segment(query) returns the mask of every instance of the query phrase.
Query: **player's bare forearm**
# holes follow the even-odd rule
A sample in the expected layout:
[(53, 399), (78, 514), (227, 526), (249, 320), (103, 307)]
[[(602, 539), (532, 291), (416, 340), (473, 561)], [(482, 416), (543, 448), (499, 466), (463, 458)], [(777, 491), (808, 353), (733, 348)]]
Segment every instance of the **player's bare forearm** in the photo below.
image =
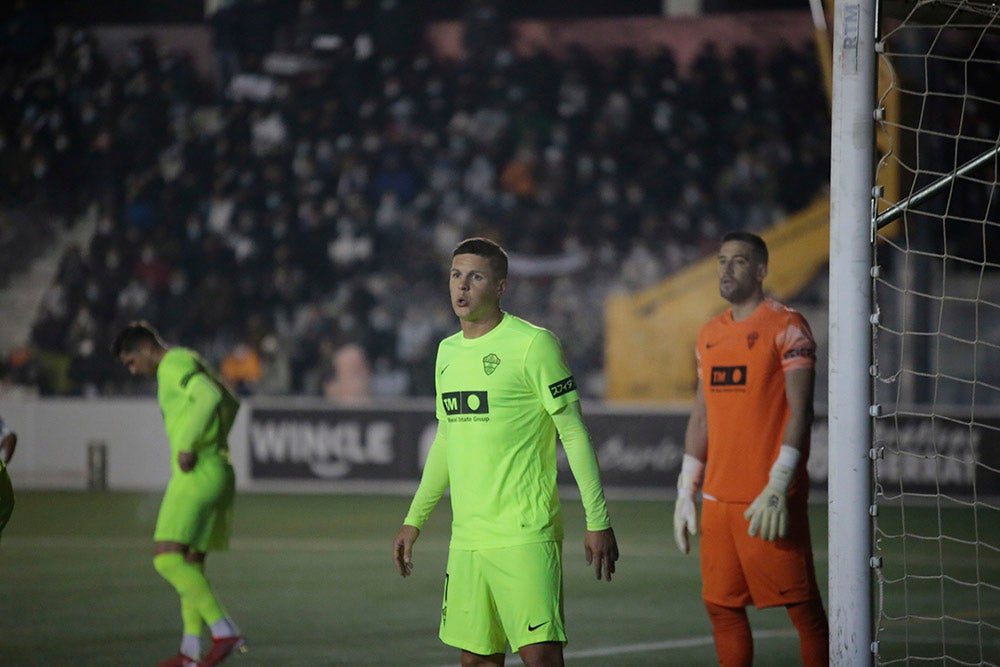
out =
[(814, 369), (810, 368), (790, 370), (785, 373), (786, 389), (786, 397), (789, 407), (789, 416), (783, 434), (782, 443), (800, 450), (808, 439), (814, 417), (813, 406)]
[(595, 531), (586, 530), (585, 541), (585, 552), (587, 563), (593, 566), (597, 580), (605, 579), (611, 581), (619, 556), (619, 552), (614, 532), (612, 528)]
[(685, 452), (704, 463), (707, 459), (708, 435), (707, 409), (703, 386), (699, 380), (695, 399), (685, 432)]
[(410, 575), (413, 569), (412, 556), (412, 546), (419, 536), (420, 530), (416, 527), (404, 524), (400, 529), (393, 543), (393, 560), (396, 568), (402, 577), (406, 577)]

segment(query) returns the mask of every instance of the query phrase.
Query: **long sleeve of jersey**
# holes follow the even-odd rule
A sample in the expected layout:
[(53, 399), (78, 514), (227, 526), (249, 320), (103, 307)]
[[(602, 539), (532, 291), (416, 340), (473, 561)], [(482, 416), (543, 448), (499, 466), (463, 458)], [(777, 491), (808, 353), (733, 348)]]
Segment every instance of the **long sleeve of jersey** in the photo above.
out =
[(177, 441), (173, 444), (178, 452), (188, 452), (195, 451), (195, 446), (203, 439), (222, 400), (222, 393), (203, 373), (192, 376), (185, 389), (184, 422), (176, 435)]
[(444, 423), (439, 423), (437, 434), (430, 448), (419, 485), (403, 523), (421, 529), (449, 484), (446, 429)]
[(585, 512), (587, 529), (593, 531), (608, 529), (611, 524), (601, 481), (597, 459), (593, 449), (589, 434), (584, 423), (578, 402), (574, 401), (552, 416), (567, 455), (568, 462), (580, 492)]

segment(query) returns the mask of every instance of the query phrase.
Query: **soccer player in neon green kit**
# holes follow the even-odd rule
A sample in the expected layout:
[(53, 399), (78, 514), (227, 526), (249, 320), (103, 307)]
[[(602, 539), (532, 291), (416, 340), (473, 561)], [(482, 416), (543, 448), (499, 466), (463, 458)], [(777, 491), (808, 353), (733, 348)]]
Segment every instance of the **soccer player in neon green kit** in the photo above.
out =
[(0, 418), (0, 534), (7, 524), (14, 509), (15, 499), (12, 485), (6, 465), (11, 459), (17, 446), (17, 434), (6, 425), (2, 418)]
[[(227, 437), (240, 405), (235, 396), (194, 351), (181, 347), (167, 347), (156, 330), (146, 321), (131, 322), (121, 330), (112, 343), (111, 351), (133, 375), (156, 377), (158, 397), (171, 450), (172, 475), (163, 498), (154, 533), (154, 568), (179, 592), (184, 633), (179, 654), (160, 663), (160, 667), (209, 667), (225, 660), (233, 651), (244, 647), (245, 639), (221, 607), (203, 573), (208, 550), (222, 550), (228, 547), (235, 490), (235, 478), (229, 455)], [(204, 658), (200, 657), (202, 622), (208, 625), (214, 641)]]
[(454, 250), (449, 282), (452, 305), (462, 330), (440, 342), (436, 364), (436, 381), (438, 432), (430, 449), (419, 487), (392, 547), (395, 566), (404, 578), (412, 572), (412, 550), (421, 528), (446, 488), (450, 487), (453, 519), (439, 635), (443, 642), (461, 649), (462, 666), (503, 665), (508, 642), (527, 667), (563, 666), (564, 625), (562, 591), (562, 519), (556, 483), (556, 435), (558, 431), (582, 497), (586, 518), (585, 555), (599, 579), (611, 580), (618, 554), (593, 449), (580, 411), (578, 394), (558, 341), (552, 333), (501, 310), (499, 302), (507, 283), (507, 254), (498, 244), (484, 238), (466, 239)]

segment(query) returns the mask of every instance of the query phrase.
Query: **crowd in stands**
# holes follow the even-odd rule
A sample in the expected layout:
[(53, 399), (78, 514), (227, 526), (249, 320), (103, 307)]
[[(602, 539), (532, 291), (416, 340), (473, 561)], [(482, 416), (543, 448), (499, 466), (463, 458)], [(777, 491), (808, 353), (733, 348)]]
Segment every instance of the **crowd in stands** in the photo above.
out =
[[(119, 65), (106, 62), (85, 30), (54, 30), (25, 57), (1, 69), (4, 113), (3, 160), (19, 168), (0, 170), (4, 196), (47, 187), (47, 204), (69, 218), (90, 209), (99, 221), (90, 243), (69, 249), (38, 311), (29, 342), (6, 360), (6, 380), (32, 384), (45, 394), (113, 394), (149, 390), (126, 377), (107, 351), (108, 340), (122, 323), (142, 317), (157, 325), (168, 341), (196, 348), (245, 395), (323, 395), (334, 399), (431, 395), (436, 341), (458, 329), (447, 298), (446, 270), (452, 248), (465, 236), (490, 235), (512, 252), (512, 276), (504, 307), (559, 334), (584, 395), (602, 396), (603, 297), (611, 292), (644, 288), (715, 249), (721, 231), (738, 228), (762, 229), (808, 203), (828, 182), (828, 116), (813, 52), (786, 46), (766, 58), (745, 48), (725, 56), (708, 43), (689, 71), (681, 71), (668, 47), (649, 59), (627, 51), (606, 62), (580, 49), (559, 60), (544, 52), (517, 56), (504, 39), (470, 39), (464, 61), (437, 61), (420, 40), (420, 26), (403, 3), (340, 1), (334, 15), (321, 0), (303, 0), (291, 14), (277, 14), (268, 0), (243, 0), (210, 15), (217, 73), (203, 78), (185, 54), (160, 51), (150, 39), (135, 41)], [(469, 34), (503, 34), (477, 23)], [(469, 23), (496, 18), (470, 9)]]
[(6, 21), (0, 45), (0, 257), (0, 288), (16, 273), (25, 269), (31, 257), (40, 252), (53, 234), (71, 225), (85, 207), (88, 192), (101, 180), (107, 154), (108, 118), (97, 111), (110, 100), (99, 100), (109, 73), (101, 69), (94, 42), (83, 31), (54, 31), (41, 14), (23, 7)]

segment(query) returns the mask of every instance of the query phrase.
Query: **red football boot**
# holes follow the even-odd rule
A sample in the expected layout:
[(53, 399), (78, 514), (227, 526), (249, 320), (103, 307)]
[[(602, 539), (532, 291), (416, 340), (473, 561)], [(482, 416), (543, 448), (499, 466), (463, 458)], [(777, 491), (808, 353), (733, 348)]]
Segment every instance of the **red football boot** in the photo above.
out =
[(246, 639), (242, 634), (229, 637), (213, 637), (212, 642), (212, 646), (206, 655), (201, 661), (197, 663), (197, 667), (212, 667), (221, 663), (235, 651), (246, 652)]

